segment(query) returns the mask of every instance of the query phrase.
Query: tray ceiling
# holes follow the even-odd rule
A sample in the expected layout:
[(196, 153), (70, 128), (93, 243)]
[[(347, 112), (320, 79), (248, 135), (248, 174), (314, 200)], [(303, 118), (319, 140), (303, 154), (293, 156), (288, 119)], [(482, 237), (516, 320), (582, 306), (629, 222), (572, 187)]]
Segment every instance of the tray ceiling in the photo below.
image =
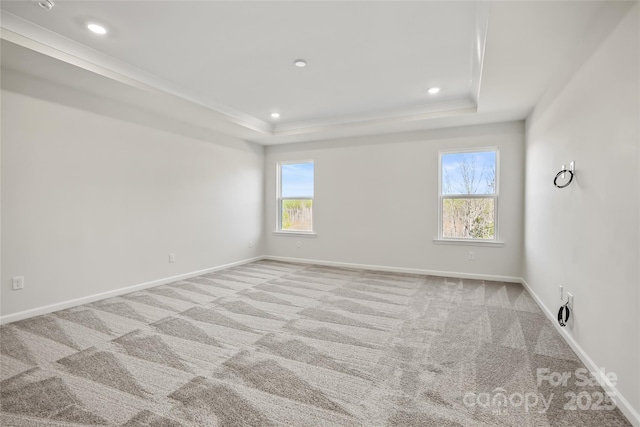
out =
[[(603, 4), (596, 2), (558, 2), (571, 4), (555, 5), (548, 2), (516, 2), (512, 5), (483, 2), (321, 2), (91, 1), (59, 1), (47, 12), (32, 1), (2, 1), (2, 38), (14, 44), (135, 89), (166, 96), (164, 102), (184, 101), (210, 112), (212, 121), (225, 121), (254, 133), (247, 138), (263, 143), (293, 141), (321, 136), (350, 135), (383, 130), (410, 130), (429, 121), (436, 123), (459, 116), (477, 116), (488, 93), (487, 112), (501, 118), (522, 116), (532, 105), (530, 99), (502, 110), (490, 107), (497, 93), (484, 83), (502, 72), (487, 67), (493, 53), (496, 66), (513, 67), (504, 56), (510, 50), (517, 53), (517, 47), (508, 44), (524, 40), (528, 43), (520, 47), (526, 59), (547, 45), (555, 45), (551, 52), (542, 52), (542, 59), (553, 59), (556, 64), (548, 64), (541, 75), (546, 79), (569, 48), (576, 46)], [(14, 48), (3, 56), (3, 66), (29, 72), (29, 67)], [(98, 22), (109, 30), (103, 37), (87, 31), (87, 22)], [(508, 12), (519, 25), (508, 38)], [(302, 69), (293, 65), (295, 59), (304, 59), (308, 65)], [(524, 94), (523, 98), (540, 96), (542, 84), (538, 83), (536, 94)], [(426, 89), (440, 87), (440, 92), (431, 96)], [(270, 113), (280, 113), (280, 118), (273, 119)]]

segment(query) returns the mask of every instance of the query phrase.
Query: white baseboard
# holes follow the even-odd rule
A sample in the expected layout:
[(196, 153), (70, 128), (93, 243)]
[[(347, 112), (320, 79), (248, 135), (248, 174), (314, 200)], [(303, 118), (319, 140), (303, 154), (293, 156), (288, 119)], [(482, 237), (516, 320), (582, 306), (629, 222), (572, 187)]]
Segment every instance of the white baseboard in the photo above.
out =
[[(4, 316), (0, 316), (0, 324), (4, 324), (81, 305), (116, 296), (193, 277), (220, 270), (265, 259), (267, 260), (348, 268), (379, 271), (438, 276), (521, 283), (534, 299), (541, 309), (554, 325), (556, 329), (591, 372), (600, 372), (598, 365), (592, 360), (568, 332), (568, 331), (558, 325), (555, 316), (532, 289), (524, 278), (504, 276), (465, 273), (429, 270), (338, 262), (295, 258), (264, 255), (210, 268), (143, 283), (93, 295), (57, 303)], [(605, 391), (614, 393), (616, 403), (618, 407), (634, 427), (640, 427), (640, 415), (609, 380), (605, 376), (595, 376)]]
[[(541, 309), (554, 325), (556, 329), (578, 356), (590, 372), (600, 372), (598, 365), (592, 360), (568, 332), (566, 329), (560, 327), (554, 315), (531, 288), (524, 278), (516, 277), (476, 274), (406, 268), (327, 261), (274, 256), (266, 256), (262, 258), (269, 260), (305, 264), (311, 264), (347, 268), (403, 273), (429, 275), (445, 277), (451, 277), (521, 283), (534, 299)], [(640, 415), (609, 380), (603, 376), (598, 376), (597, 379), (603, 389), (608, 392), (614, 393), (616, 404), (624, 415), (634, 427), (640, 427)]]
[(386, 266), (373, 265), (327, 261), (286, 257), (272, 256), (266, 255), (264, 259), (276, 261), (288, 262), (302, 264), (312, 264), (336, 267), (357, 269), (389, 272), (413, 274), (460, 278), (469, 279), (488, 280), (492, 281), (521, 283), (521, 277), (516, 277), (454, 272), (418, 269)]
[(117, 289), (88, 296), (23, 311), (3, 316), (0, 316), (0, 324), (5, 324), (48, 313), (65, 309), (132, 292), (181, 280), (202, 275), (208, 273), (264, 259), (263, 255), (252, 258), (243, 260), (227, 264), (156, 280)]
[[(554, 325), (556, 329), (578, 356), (590, 372), (595, 373), (600, 373), (601, 371), (598, 365), (593, 361), (565, 328), (560, 327), (557, 321), (557, 315), (554, 315), (533, 290), (523, 277), (521, 282), (525, 288), (534, 299), (538, 305)], [(640, 415), (609, 380), (609, 379), (602, 375), (595, 375), (601, 387), (607, 392), (611, 392), (615, 398), (616, 405), (634, 427), (640, 427)]]

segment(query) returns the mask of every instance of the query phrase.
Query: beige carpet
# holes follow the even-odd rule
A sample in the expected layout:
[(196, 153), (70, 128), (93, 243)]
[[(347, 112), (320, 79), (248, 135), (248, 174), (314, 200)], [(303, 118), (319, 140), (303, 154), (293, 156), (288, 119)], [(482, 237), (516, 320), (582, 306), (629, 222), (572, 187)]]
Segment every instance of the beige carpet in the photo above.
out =
[[(0, 361), (1, 381), (0, 424), (4, 426), (80, 425), (169, 426), (618, 426), (629, 425), (608, 400), (596, 405), (602, 391), (598, 386), (576, 383), (575, 371), (584, 367), (520, 284), (383, 273), (262, 261), (2, 326)], [(538, 379), (539, 369), (548, 374), (572, 373), (565, 385)], [(571, 403), (571, 395), (581, 398)]]

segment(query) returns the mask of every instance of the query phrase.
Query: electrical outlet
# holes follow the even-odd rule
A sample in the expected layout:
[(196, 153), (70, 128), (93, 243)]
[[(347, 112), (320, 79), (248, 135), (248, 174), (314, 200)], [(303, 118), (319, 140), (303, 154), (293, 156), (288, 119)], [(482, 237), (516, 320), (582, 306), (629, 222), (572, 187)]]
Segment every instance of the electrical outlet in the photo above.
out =
[(176, 259), (174, 253), (170, 253), (169, 256), (169, 261), (170, 263), (174, 263)]
[(248, 243), (248, 247), (251, 248), (253, 248), (253, 241), (249, 241)]
[(20, 290), (24, 288), (24, 277), (22, 276), (12, 277), (12, 289), (15, 290)]
[(473, 251), (469, 251), (468, 254), (468, 260), (475, 260), (475, 252)]
[(559, 285), (560, 297), (561, 302), (564, 299), (563, 286), (561, 285)]
[(572, 294), (568, 292), (567, 293), (567, 298), (568, 304), (571, 309), (573, 309), (574, 303), (574, 298)]
[(302, 242), (300, 241), (296, 241), (296, 246), (297, 248), (301, 248), (302, 246)]

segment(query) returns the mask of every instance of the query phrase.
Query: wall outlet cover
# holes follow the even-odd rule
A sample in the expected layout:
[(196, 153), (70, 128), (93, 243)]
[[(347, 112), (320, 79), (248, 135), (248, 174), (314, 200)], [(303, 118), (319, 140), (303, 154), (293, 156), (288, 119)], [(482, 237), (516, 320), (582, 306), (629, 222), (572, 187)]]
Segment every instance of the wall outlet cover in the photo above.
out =
[(12, 277), (12, 289), (15, 290), (19, 290), (24, 288), (24, 277), (22, 276)]

